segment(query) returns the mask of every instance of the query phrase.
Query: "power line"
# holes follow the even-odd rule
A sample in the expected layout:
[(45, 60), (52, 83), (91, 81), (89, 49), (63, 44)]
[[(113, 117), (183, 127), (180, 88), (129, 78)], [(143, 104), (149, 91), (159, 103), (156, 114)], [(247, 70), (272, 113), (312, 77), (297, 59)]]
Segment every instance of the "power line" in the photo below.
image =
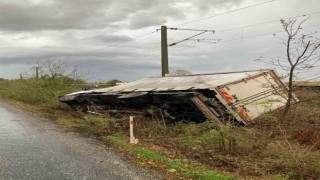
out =
[[(264, 25), (272, 23), (279, 22), (279, 20), (272, 20), (274, 21), (270, 21), (254, 24), (238, 27), (228, 29), (220, 31), (215, 32), (215, 34), (227, 32), (235, 30), (247, 28), (252, 27)], [(320, 12), (319, 10), (318, 12), (308, 13), (310, 14), (305, 14), (297, 16), (289, 17), (283, 19), (286, 19), (295, 18), (308, 16), (316, 14), (319, 14)], [(209, 35), (205, 35), (204, 36), (200, 36), (200, 37), (204, 37)]]
[(157, 30), (144, 34), (134, 37), (126, 41), (120, 43), (124, 44), (122, 43), (128, 43), (140, 38), (153, 34), (158, 32), (158, 30)]
[[(276, 32), (268, 33), (255, 35), (251, 36), (247, 36), (245, 37), (232, 39), (226, 40), (220, 40), (219, 43), (226, 43), (234, 41), (248, 39), (255, 38), (263, 36), (272, 35), (274, 35), (278, 33), (282, 33), (286, 31), (278, 31)], [(217, 44), (217, 42), (212, 42), (207, 44), (196, 46), (195, 47), (209, 46), (207, 45)], [(320, 24), (315, 24), (317, 25), (312, 25), (301, 28), (304, 29), (320, 26)], [(181, 48), (176, 51), (172, 51), (175, 52), (179, 51), (181, 50), (195, 48), (193, 47), (187, 47), (185, 48)]]
[[(216, 32), (212, 30), (204, 30), (196, 29), (178, 28), (169, 28), (167, 29), (174, 30), (181, 30), (198, 31), (211, 31), (215, 33), (215, 34), (219, 33), (223, 33), (235, 30), (252, 27), (259, 26), (276, 22), (279, 22), (279, 20), (272, 20), (274, 21), (270, 21), (254, 24), (253, 24), (245, 26), (238, 27), (227, 29), (222, 31), (218, 31)], [(121, 43), (125, 43), (133, 41), (133, 40), (141, 38), (158, 32), (159, 30), (160, 29), (156, 29), (156, 30), (151, 32), (134, 37), (127, 41)], [(296, 16), (284, 18), (285, 19), (295, 18), (308, 16), (320, 13), (320, 11), (315, 12)], [(259, 3), (261, 4), (252, 5), (252, 7), (255, 6), (261, 5), (264, 3)], [(208, 34), (204, 35), (200, 36), (201, 37), (205, 37), (210, 35)], [(272, 1), (263, 2), (265, 3), (263, 4), (268, 3), (276, 0), (272, 0)], [(223, 14), (215, 15), (218, 16), (225, 14), (224, 12)], [(241, 8), (237, 10), (242, 10), (242, 8)], [(249, 6), (248, 7), (244, 7), (244, 8), (248, 8)], [(205, 18), (209, 18), (211, 17), (207, 17)], [(232, 12), (234, 11), (229, 11)], [(228, 13), (230, 12), (225, 12)], [(215, 17), (214, 15), (213, 17)], [(179, 26), (178, 24), (177, 26)], [(199, 20), (200, 22), (200, 19)]]
[[(214, 30), (209, 30), (193, 29), (177, 28), (168, 28), (166, 29), (175, 30), (181, 30), (194, 31), (198, 31), (213, 32), (214, 34)], [(161, 29), (156, 29), (156, 30), (139, 36), (133, 38), (128, 41), (127, 41), (123, 43), (129, 42), (133, 40), (147, 36), (154, 33), (156, 33)]]
[(192, 39), (198, 42), (211, 41), (213, 41), (218, 42), (223, 40), (221, 39)]
[(154, 33), (158, 32), (158, 30), (156, 30), (142, 35), (137, 36), (131, 39), (132, 40), (133, 40), (147, 36)]
[[(248, 36), (240, 38), (233, 39), (227, 40), (221, 40), (224, 42), (228, 42), (237, 40), (246, 39), (257, 37), (269, 35), (274, 35), (278, 33), (282, 33), (286, 31), (276, 31), (278, 32), (269, 33), (261, 34), (250, 36)], [(320, 26), (320, 24), (316, 24), (316, 25), (307, 26), (300, 29), (305, 29), (315, 27)]]
[[(198, 47), (202, 46), (211, 45), (209, 44), (220, 42), (220, 41), (224, 42), (228, 42), (238, 40), (247, 39), (261, 36), (270, 35), (270, 33), (265, 33), (267, 34), (262, 34), (258, 35), (250, 36), (239, 38), (227, 40), (215, 39), (194, 39), (198, 41), (198, 42), (203, 41), (210, 40), (214, 40), (217, 42), (212, 42), (212, 43), (198, 46)], [(271, 21), (254, 24), (245, 26), (232, 28), (221, 31), (216, 32), (218, 33), (221, 33), (239, 29), (241, 29), (250, 27), (263, 25), (271, 23), (277, 22), (280, 20), (273, 20), (275, 21)], [(212, 30), (204, 30), (196, 29), (178, 28), (169, 28), (167, 29), (174, 30), (179, 30), (198, 31), (210, 31), (215, 32)], [(176, 43), (173, 43), (168, 46), (173, 46), (177, 44), (178, 43), (192, 39), (192, 37), (194, 37), (200, 35), (200, 36), (200, 37), (209, 36), (207, 35), (201, 36), (201, 34), (204, 34), (202, 33), (201, 33), (194, 36), (187, 38)], [(284, 18), (285, 19), (301, 17), (317, 14), (319, 14), (320, 12), (320, 11), (316, 12), (315, 12), (292, 17)], [(133, 38), (131, 39), (137, 39), (155, 33), (159, 31), (159, 29)], [(276, 0), (271, 0), (273, 1), (269, 1), (262, 3), (251, 6), (255, 6), (263, 4), (274, 1)], [(304, 28), (306, 28), (318, 26), (320, 25), (316, 25), (314, 26), (309, 26)], [(282, 32), (284, 31), (280, 31), (278, 32), (271, 33), (273, 34)], [(191, 47), (187, 47), (189, 48), (184, 48), (178, 50), (188, 49)], [(157, 48), (151, 48), (153, 49), (148, 49), (150, 50), (155, 49)], [(155, 54), (153, 53), (152, 53), (148, 55)], [(248, 6), (249, 7), (244, 7), (246, 8), (250, 7)], [(225, 12), (228, 13), (230, 12)], [(218, 14), (221, 15), (223, 14)]]
[[(170, 52), (178, 52), (182, 50), (195, 48), (196, 47), (201, 47), (210, 45), (215, 44), (222, 43), (226, 43), (234, 41), (248, 39), (255, 38), (263, 36), (271, 35), (275, 35), (276, 34), (286, 32), (284, 31), (276, 31), (278, 32), (267, 33), (244, 37), (231, 39), (227, 40), (217, 39), (206, 39), (209, 40), (215, 40), (215, 42), (211, 42), (206, 44), (190, 47), (185, 47), (177, 49)], [(315, 24), (317, 25), (312, 25), (301, 28), (304, 29), (320, 26), (320, 24)], [(151, 52), (148, 56), (155, 54), (160, 53), (159, 51), (154, 51), (156, 52)], [(205, 40), (204, 38), (203, 40)]]
[(277, 0), (269, 0), (271, 1), (262, 2), (264, 3), (259, 3), (252, 5), (237, 9), (233, 10), (223, 13), (210, 16), (199, 19), (198, 19), (191, 21), (183, 23), (173, 26), (171, 27), (177, 27), (182, 26), (188, 24), (189, 24), (200, 21), (216, 17), (227, 14), (239, 11), (253, 7), (259, 6), (262, 5), (276, 1)]
[[(215, 33), (216, 34), (223, 33), (236, 30), (241, 29), (258, 26), (264, 25), (272, 23), (279, 22), (279, 20), (274, 20), (270, 21), (254, 24), (238, 27), (236, 27), (220, 31), (214, 32), (216, 31), (210, 30), (191, 29), (183, 28), (169, 28), (167, 29), (174, 30), (179, 30), (198, 31), (211, 31)], [(320, 11), (318, 11), (316, 12), (294, 16), (283, 18), (285, 19), (296, 18), (308, 16), (314, 15), (320, 13)], [(128, 41), (127, 41), (123, 43), (129, 42), (133, 40), (147, 36), (158, 32), (159, 30), (158, 28), (157, 30), (135, 37)], [(202, 41), (211, 40), (215, 40), (219, 42), (221, 41), (226, 42), (224, 39), (224, 41), (220, 39), (196, 39), (194, 40), (199, 40), (198, 42)], [(198, 36), (200, 37), (205, 37), (211, 35), (209, 34), (205, 34), (203, 35)], [(233, 39), (235, 40), (246, 39), (244, 38), (239, 38), (237, 39)], [(153, 49), (148, 49), (150, 50), (155, 49), (157, 48), (151, 48)], [(211, 42), (214, 43), (218, 43), (216, 42)], [(226, 41), (231, 41), (229, 40), (228, 40)], [(267, 3), (266, 1), (265, 3)], [(259, 36), (261, 36), (260, 34)]]

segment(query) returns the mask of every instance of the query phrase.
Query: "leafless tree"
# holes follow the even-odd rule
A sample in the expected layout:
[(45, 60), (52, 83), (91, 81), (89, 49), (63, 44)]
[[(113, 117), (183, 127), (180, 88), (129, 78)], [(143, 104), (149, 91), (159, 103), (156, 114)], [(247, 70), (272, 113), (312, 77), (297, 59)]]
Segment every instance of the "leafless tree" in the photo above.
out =
[(71, 67), (70, 65), (70, 70), (68, 75), (67, 76), (72, 79), (75, 80), (85, 80), (83, 79), (89, 75), (88, 69), (87, 71), (83, 66), (79, 65), (72, 65)]
[(285, 108), (280, 119), (284, 119), (286, 116), (291, 106), (294, 96), (293, 94), (294, 90), (293, 83), (298, 74), (305, 73), (311, 69), (317, 67), (320, 60), (319, 49), (320, 51), (320, 39), (315, 36), (317, 32), (306, 34), (301, 31), (303, 29), (302, 25), (310, 18), (307, 18), (300, 21), (297, 19), (283, 19), (280, 21), (284, 30), (286, 34), (286, 38), (282, 40), (281, 44), (285, 46), (286, 52), (286, 57), (279, 57), (276, 59), (269, 62), (262, 61), (273, 65), (279, 67), (288, 72), (287, 76), (288, 80), (288, 97), (286, 103)]
[(47, 76), (53, 80), (57, 78), (62, 77), (69, 78), (73, 80), (80, 80), (84, 78), (88, 75), (88, 71), (86, 71), (84, 67), (79, 65), (73, 65), (67, 62), (66, 59), (59, 58), (56, 58), (52, 59), (43, 59), (38, 61), (37, 64), (38, 71), (40, 77), (42, 77)]
[(32, 72), (32, 76), (30, 77), (35, 77), (37, 78), (45, 76), (46, 73), (42, 64), (43, 64), (44, 61), (42, 60), (38, 60), (36, 65), (30, 68), (31, 72)]
[(65, 61), (59, 60), (57, 61), (45, 61), (47, 62), (43, 63), (43, 66), (45, 70), (48, 74), (53, 80), (60, 76), (62, 76), (66, 74), (70, 67), (69, 66)]

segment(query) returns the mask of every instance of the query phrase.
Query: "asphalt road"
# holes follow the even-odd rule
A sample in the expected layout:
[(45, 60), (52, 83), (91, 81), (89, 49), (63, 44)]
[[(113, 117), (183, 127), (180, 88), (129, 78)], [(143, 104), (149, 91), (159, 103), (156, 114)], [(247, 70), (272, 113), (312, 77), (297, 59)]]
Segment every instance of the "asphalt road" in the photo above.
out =
[(31, 180), (43, 179), (47, 180), (54, 179), (58, 180), (69, 179), (88, 179), (92, 180), (99, 179), (159, 179), (159, 177), (144, 169), (132, 166), (125, 162), (113, 151), (93, 138), (84, 137), (77, 133), (73, 132), (67, 132), (58, 128), (50, 121), (36, 117), (30, 114), (18, 109), (7, 103), (0, 100), (0, 179), (33, 179)]

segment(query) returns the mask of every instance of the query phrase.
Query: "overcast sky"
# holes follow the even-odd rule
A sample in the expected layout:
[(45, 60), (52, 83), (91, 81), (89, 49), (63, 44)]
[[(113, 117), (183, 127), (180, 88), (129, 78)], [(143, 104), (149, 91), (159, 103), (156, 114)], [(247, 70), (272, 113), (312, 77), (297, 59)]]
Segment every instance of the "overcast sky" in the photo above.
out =
[[(320, 0), (277, 0), (241, 10), (225, 14), (223, 13), (269, 1), (267, 0), (131, 0), (0, 0), (0, 78), (18, 78), (20, 73), (30, 73), (30, 68), (34, 66), (39, 59), (64, 59), (70, 63), (82, 65), (91, 73), (89, 81), (102, 81), (112, 79), (119, 79), (129, 81), (151, 76), (157, 76), (161, 75), (160, 33), (156, 32), (140, 38), (134, 38), (154, 31), (162, 25), (173, 27), (183, 23), (210, 16), (219, 15), (215, 17), (177, 27), (182, 28), (204, 29), (215, 30), (216, 34), (208, 33), (202, 35), (196, 39), (207, 39), (202, 41), (190, 40), (169, 48), (169, 64), (170, 70), (182, 69), (197, 73), (204, 73), (265, 68), (271, 67), (253, 60), (262, 56), (267, 60), (279, 56), (285, 56), (285, 49), (281, 47), (279, 37), (283, 36), (280, 19), (314, 13), (304, 25), (303, 32), (313, 32), (318, 30), (320, 26)], [(169, 44), (199, 33), (191, 31), (171, 31), (167, 32)], [(266, 24), (244, 28), (237, 28), (262, 23)], [(320, 71), (316, 69), (312, 72)]]

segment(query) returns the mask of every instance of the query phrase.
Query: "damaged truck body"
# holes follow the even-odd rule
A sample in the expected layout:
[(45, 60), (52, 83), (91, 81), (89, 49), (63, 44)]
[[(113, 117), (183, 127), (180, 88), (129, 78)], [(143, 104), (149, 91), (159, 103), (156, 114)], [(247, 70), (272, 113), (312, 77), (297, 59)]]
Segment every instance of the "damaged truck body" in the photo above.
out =
[(209, 119), (221, 124), (228, 122), (239, 125), (247, 125), (253, 122), (253, 120), (263, 113), (279, 108), (285, 105), (288, 93), (287, 87), (279, 78), (274, 70), (258, 70), (254, 71), (249, 71), (218, 73), (176, 76), (154, 77), (143, 79), (120, 85), (106, 88), (82, 91), (64, 95), (59, 97), (60, 102), (65, 103), (75, 108), (80, 108), (88, 112), (111, 113), (117, 113), (132, 112), (152, 114), (152, 109), (160, 111), (162, 118), (176, 119), (194, 121), (199, 121)]

